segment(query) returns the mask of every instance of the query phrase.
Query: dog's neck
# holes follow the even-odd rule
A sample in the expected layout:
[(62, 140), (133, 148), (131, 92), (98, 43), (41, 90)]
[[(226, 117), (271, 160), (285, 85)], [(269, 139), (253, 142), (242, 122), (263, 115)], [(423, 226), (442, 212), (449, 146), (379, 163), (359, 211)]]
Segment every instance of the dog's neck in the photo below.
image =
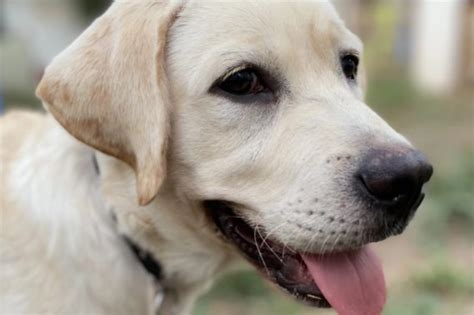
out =
[[(153, 279), (155, 283), (159, 283), (162, 279), (162, 266), (152, 253), (144, 249), (134, 241), (127, 236), (123, 235), (123, 239), (125, 244), (129, 247), (130, 251), (133, 253), (137, 260), (147, 272)], [(100, 169), (95, 152), (93, 152), (92, 160), (93, 166), (97, 176), (100, 177)], [(117, 222), (116, 215), (113, 211), (112, 216), (114, 222)]]
[[(139, 251), (148, 253), (145, 257), (152, 258), (161, 265), (160, 284), (163, 289), (176, 299), (194, 299), (200, 291), (209, 286), (216, 275), (234, 265), (236, 256), (224, 242), (220, 240), (206, 216), (198, 206), (178, 197), (174, 186), (169, 181), (165, 182), (154, 201), (145, 207), (138, 206), (135, 190), (135, 174), (129, 166), (118, 160), (97, 152), (94, 166), (100, 173), (100, 180), (101, 194), (106, 205), (116, 215), (116, 229), (119, 234), (129, 239)], [(146, 265), (143, 260), (140, 265)]]

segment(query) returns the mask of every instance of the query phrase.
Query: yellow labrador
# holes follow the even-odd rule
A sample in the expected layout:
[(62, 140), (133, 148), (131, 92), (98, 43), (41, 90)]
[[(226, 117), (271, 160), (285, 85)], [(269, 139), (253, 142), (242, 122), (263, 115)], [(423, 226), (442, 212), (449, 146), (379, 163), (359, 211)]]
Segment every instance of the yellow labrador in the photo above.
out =
[(231, 268), (243, 256), (269, 280), (299, 300), (314, 306), (333, 307), (342, 315), (379, 315), (385, 302), (385, 283), (380, 263), (366, 244), (401, 233), (423, 199), (422, 186), (431, 176), (432, 168), (421, 153), (363, 103), (362, 42), (348, 30), (327, 1), (276, 2), (264, 1), (203, 1), (119, 0), (49, 65), (36, 92), (51, 115), (12, 112), (0, 120), (1, 160), (1, 314), (151, 314), (177, 315), (190, 314), (194, 300), (208, 288), (216, 275)]

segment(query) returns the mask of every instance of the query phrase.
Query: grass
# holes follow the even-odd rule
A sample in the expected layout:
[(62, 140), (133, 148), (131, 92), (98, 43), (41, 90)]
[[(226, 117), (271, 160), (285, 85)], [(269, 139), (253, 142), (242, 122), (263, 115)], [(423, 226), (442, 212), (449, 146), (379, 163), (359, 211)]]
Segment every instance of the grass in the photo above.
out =
[(412, 277), (394, 289), (396, 293), (393, 298), (389, 299), (384, 315), (398, 315), (402, 314), (407, 315), (472, 315), (474, 311), (472, 300), (474, 296), (474, 283), (472, 270), (462, 270), (454, 267), (445, 256), (441, 261), (435, 258), (431, 265), (427, 270), (415, 273)]
[(474, 289), (473, 274), (452, 266), (445, 258), (440, 261), (435, 261), (431, 267), (427, 270), (418, 274), (414, 275), (412, 280), (415, 287), (420, 290), (440, 295), (469, 296), (474, 295)]

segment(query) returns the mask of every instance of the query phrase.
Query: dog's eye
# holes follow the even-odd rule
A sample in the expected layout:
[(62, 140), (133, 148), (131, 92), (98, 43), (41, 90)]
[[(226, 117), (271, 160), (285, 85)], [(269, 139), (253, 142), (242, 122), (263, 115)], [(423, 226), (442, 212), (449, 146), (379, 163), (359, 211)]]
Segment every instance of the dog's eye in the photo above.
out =
[(236, 95), (240, 95), (257, 94), (261, 92), (265, 91), (265, 87), (262, 82), (257, 72), (250, 68), (246, 68), (240, 70), (234, 71), (227, 75), (218, 85), (220, 89), (228, 93)]
[(342, 57), (341, 58), (341, 66), (344, 74), (347, 78), (351, 80), (355, 80), (358, 71), (359, 59), (357, 56), (349, 54)]

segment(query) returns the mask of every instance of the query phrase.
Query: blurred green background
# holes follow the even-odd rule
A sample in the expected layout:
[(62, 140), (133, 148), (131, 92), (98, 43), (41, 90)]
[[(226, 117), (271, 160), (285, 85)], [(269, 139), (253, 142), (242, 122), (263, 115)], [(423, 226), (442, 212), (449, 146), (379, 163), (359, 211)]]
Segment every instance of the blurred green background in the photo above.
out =
[[(451, 1), (461, 7), (453, 8), (443, 7), (448, 1), (424, 1), (441, 6), (435, 9), (423, 7), (423, 1), (407, 1), (346, 0), (340, 2), (340, 10), (351, 28), (365, 41), (365, 61), (368, 69), (369, 85), (367, 101), (378, 113), (428, 155), (435, 167), (435, 174), (428, 188), (427, 197), (405, 234), (375, 245), (383, 260), (389, 289), (389, 298), (384, 315), (474, 315), (474, 85), (473, 54), (474, 38), (474, 1)], [(1, 91), (5, 107), (41, 107), (33, 94), (35, 83), (41, 75), (41, 70), (53, 55), (63, 48), (96, 16), (108, 6), (108, 1), (6, 0), (0, 25), (2, 57)], [(218, 280), (213, 289), (199, 301), (194, 315), (249, 315), (336, 314), (329, 310), (318, 311), (298, 304), (261, 279), (255, 272), (248, 270), (224, 276)], [(35, 37), (39, 46), (46, 45), (51, 37), (61, 39), (51, 45), (51, 50), (45, 53), (30, 46)], [(47, 15), (54, 11), (61, 16), (57, 20), (74, 27), (60, 29), (50, 23), (55, 18)], [(34, 36), (31, 30), (45, 24), (44, 32)], [(451, 29), (447, 39), (435, 26)], [(440, 45), (449, 48), (455, 52), (440, 52)], [(35, 22), (22, 20), (32, 16)], [(439, 23), (430, 26), (430, 19)]]

